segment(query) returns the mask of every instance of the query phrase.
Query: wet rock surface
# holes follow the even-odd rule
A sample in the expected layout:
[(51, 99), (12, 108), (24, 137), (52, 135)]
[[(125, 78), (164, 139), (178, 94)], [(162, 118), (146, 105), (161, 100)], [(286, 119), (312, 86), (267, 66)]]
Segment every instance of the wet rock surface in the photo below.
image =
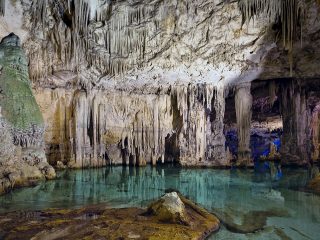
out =
[[(170, 240), (174, 239), (178, 240), (193, 239), (204, 239), (211, 233), (219, 229), (219, 220), (213, 215), (204, 210), (182, 196), (178, 196), (176, 192), (163, 197), (162, 199), (171, 199), (169, 205), (173, 207), (171, 200), (178, 201), (179, 208), (183, 209), (185, 215), (188, 219), (188, 226), (179, 222), (168, 222), (163, 219), (159, 219), (157, 215), (151, 214), (145, 209), (132, 208), (116, 209), (108, 209), (105, 205), (93, 206), (75, 210), (63, 209), (50, 209), (45, 211), (25, 212), (15, 212), (4, 215), (0, 215), (0, 235), (1, 239), (62, 239), (153, 239)], [(178, 208), (174, 207), (175, 211)], [(156, 209), (155, 213), (159, 212)]]

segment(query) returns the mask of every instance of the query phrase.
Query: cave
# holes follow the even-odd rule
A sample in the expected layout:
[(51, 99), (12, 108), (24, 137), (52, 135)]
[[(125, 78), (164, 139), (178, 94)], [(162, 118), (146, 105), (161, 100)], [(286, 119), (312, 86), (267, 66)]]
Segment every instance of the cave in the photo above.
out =
[(320, 0), (186, 0), (182, 1), (144, 0), (119, 1), (110, 0), (0, 0), (0, 122), (0, 239), (196, 239), (318, 239), (320, 218)]

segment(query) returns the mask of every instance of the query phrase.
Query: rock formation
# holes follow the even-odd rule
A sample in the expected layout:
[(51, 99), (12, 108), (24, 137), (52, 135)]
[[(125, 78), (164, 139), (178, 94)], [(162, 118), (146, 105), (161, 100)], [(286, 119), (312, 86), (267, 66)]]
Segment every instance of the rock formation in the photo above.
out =
[(184, 204), (176, 192), (170, 192), (172, 193), (168, 193), (163, 196), (157, 201), (156, 201), (149, 206), (148, 210), (149, 214), (155, 215), (157, 219), (162, 222), (172, 223), (176, 223), (180, 224), (189, 225), (189, 220), (187, 215), (186, 208)]
[(235, 103), (237, 124), (238, 134), (238, 165), (248, 166), (250, 164), (251, 154), (249, 146), (250, 140), (250, 134), (252, 114), (252, 102), (251, 89), (251, 85), (247, 86), (238, 86), (236, 90), (235, 97)]
[(283, 121), (283, 131), (282, 140), (281, 155), (284, 159), (283, 163), (286, 164), (305, 165), (311, 161), (309, 160), (318, 161), (317, 150), (318, 152), (319, 143), (318, 132), (319, 126), (317, 110), (317, 106), (319, 103), (319, 90), (316, 86), (319, 81), (307, 83), (300, 81), (293, 81), (280, 82), (281, 109)]
[(0, 135), (1, 133), (0, 143), (1, 147), (0, 152), (0, 194), (16, 186), (27, 185), (38, 179), (48, 178), (49, 179), (55, 177), (55, 170), (47, 163), (44, 148), (43, 135), (44, 129), (43, 120), (38, 106), (33, 95), (28, 77), (27, 61), (21, 48), (19, 39), (15, 34), (10, 34), (0, 42), (0, 63), (1, 67), (0, 82)]
[[(0, 223), (4, 218), (7, 223), (0, 225), (0, 235), (7, 239), (49, 239), (59, 238), (68, 239), (81, 239), (86, 238), (95, 239), (99, 238), (114, 239), (161, 239), (168, 239), (182, 240), (186, 239), (195, 240), (200, 240), (205, 239), (212, 233), (219, 230), (220, 223), (219, 219), (202, 208), (182, 196), (178, 196), (177, 193), (166, 196), (172, 200), (178, 200), (186, 217), (189, 221), (187, 225), (178, 222), (174, 222), (159, 220), (157, 216), (150, 214), (144, 209), (133, 208), (111, 209), (106, 208), (100, 205), (73, 210), (69, 209), (51, 209), (43, 211), (29, 212), (25, 214), (31, 217), (22, 217), (15, 213), (11, 213), (4, 215), (0, 215), (1, 218)], [(39, 221), (39, 215), (41, 215), (41, 221)]]
[(48, 124), (45, 136), (49, 161), (54, 164), (59, 161), (74, 167), (102, 166), (112, 164), (143, 165), (147, 163), (170, 162), (174, 160), (184, 165), (195, 165), (218, 166), (229, 165), (225, 161), (225, 154), (223, 128), (224, 104), (224, 90), (208, 84), (196, 84), (181, 86), (169, 86), (156, 93), (150, 92), (140, 93), (104, 90), (86, 92), (82, 91), (45, 90), (35, 94), (45, 119)]
[[(55, 164), (59, 161), (73, 167), (101, 166), (111, 164), (143, 165), (151, 163), (175, 161), (186, 166), (229, 166), (230, 162), (226, 155), (230, 155), (225, 147), (224, 124), (226, 97), (235, 98), (236, 118), (238, 133), (238, 165), (247, 165), (252, 161), (249, 147), (253, 98), (250, 85), (253, 80), (274, 81), (291, 76), (295, 79), (303, 78), (307, 81), (318, 78), (320, 74), (318, 64), (320, 40), (319, 36), (320, 26), (318, 15), (318, 4), (314, 1), (305, 2), (297, 0), (266, 1), (262, 0), (248, 1), (193, 0), (164, 2), (160, 0), (151, 1), (51, 0), (24, 1), (1, 1), (0, 13), (5, 15), (0, 20), (0, 35), (7, 34), (7, 29), (12, 29), (21, 35), (29, 63), (29, 70), (33, 88), (47, 127), (45, 133), (46, 151), (50, 163)], [(290, 164), (303, 159), (300, 164), (307, 164), (310, 158), (317, 160), (319, 146), (317, 138), (318, 124), (315, 111), (312, 120), (309, 113), (294, 122), (289, 121), (290, 116), (308, 112), (310, 108), (303, 92), (290, 89), (290, 85), (279, 87), (283, 95), (275, 88), (281, 85), (270, 84), (270, 96), (265, 96), (273, 106), (277, 96), (282, 105), (291, 105), (288, 109), (282, 108), (284, 134), (283, 141), (287, 141), (281, 150), (285, 157), (290, 150), (288, 146), (295, 148)], [(309, 147), (303, 150), (304, 142), (307, 138)], [(303, 131), (313, 125), (311, 134)], [(286, 98), (285, 92), (291, 92), (290, 98)]]

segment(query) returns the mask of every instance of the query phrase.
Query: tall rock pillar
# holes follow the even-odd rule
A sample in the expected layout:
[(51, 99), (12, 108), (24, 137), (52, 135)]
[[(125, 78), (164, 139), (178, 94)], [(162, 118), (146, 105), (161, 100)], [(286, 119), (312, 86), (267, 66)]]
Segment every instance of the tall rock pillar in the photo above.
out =
[(251, 89), (251, 84), (244, 84), (246, 85), (241, 85), (236, 88), (235, 97), (235, 105), (237, 122), (238, 144), (238, 156), (237, 165), (242, 166), (248, 166), (251, 160), (250, 141), (250, 132), (252, 113), (252, 96), (250, 91)]

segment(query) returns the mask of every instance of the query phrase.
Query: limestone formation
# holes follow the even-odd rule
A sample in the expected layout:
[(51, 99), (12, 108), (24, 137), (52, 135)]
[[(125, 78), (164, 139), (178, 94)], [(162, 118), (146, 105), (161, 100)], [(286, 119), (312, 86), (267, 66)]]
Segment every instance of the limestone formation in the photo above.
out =
[[(239, 6), (243, 17), (243, 21), (249, 21), (257, 15), (261, 15), (267, 20), (272, 23), (277, 23), (281, 24), (281, 31), (278, 32), (282, 35), (282, 39), (285, 47), (289, 51), (290, 73), (292, 77), (293, 65), (293, 45), (294, 41), (298, 34), (299, 30), (299, 26), (301, 27), (304, 19), (305, 9), (305, 1), (301, 0), (239, 0)], [(302, 32), (299, 37), (302, 38)]]
[(41, 113), (33, 95), (28, 77), (27, 61), (21, 48), (19, 39), (15, 34), (11, 34), (1, 41), (0, 48), (0, 63), (1, 67), (0, 82), (0, 133), (1, 137), (0, 142), (0, 194), (17, 186), (22, 186), (35, 183), (35, 180), (46, 178), (50, 179), (55, 177), (55, 170), (47, 163), (43, 145), (43, 137), (44, 127)]
[(279, 161), (281, 160), (281, 156), (277, 150), (277, 149), (274, 143), (271, 143), (270, 146), (270, 151), (268, 155), (266, 156), (262, 156), (260, 157), (260, 161)]
[[(247, 1), (193, 0), (177, 1), (148, 0), (144, 1), (58, 0), (1, 1), (0, 13), (5, 14), (0, 20), (0, 35), (4, 36), (10, 28), (22, 35), (22, 43), (27, 56), (31, 81), (47, 127), (45, 134), (46, 152), (51, 163), (61, 162), (65, 165), (76, 167), (101, 166), (111, 164), (143, 165), (151, 163), (175, 161), (186, 166), (230, 166), (226, 156), (224, 130), (225, 96), (237, 97), (236, 107), (239, 141), (238, 165), (248, 165), (250, 161), (250, 120), (252, 115), (250, 85), (253, 80), (274, 80), (289, 77), (310, 79), (319, 77), (320, 22), (317, 1), (284, 0), (278, 1), (253, 0)], [(312, 148), (318, 149), (317, 140), (316, 113), (314, 117), (312, 133), (303, 133), (310, 121), (297, 127), (285, 120), (289, 114), (282, 112), (286, 129), (298, 130), (299, 134), (298, 144), (303, 158), (308, 159)], [(15, 141), (27, 144), (42, 135), (38, 128), (32, 130), (33, 137), (24, 138), (25, 132), (15, 132)], [(277, 90), (274, 83), (270, 88), (270, 106), (276, 101)], [(303, 139), (313, 142), (304, 154), (302, 148)], [(285, 133), (284, 139), (298, 138)], [(285, 144), (282, 153), (287, 152)], [(316, 149), (313, 158), (317, 158)]]
[[(278, 47), (275, 42), (282, 31), (286, 49), (290, 44), (290, 49), (294, 48), (292, 54), (292, 68), (293, 76), (301, 76), (301, 72), (306, 76), (319, 75), (319, 70), (310, 58), (310, 54), (316, 57), (318, 40), (316, 37), (318, 22), (315, 9), (318, 8), (314, 0), (306, 3), (296, 0), (267, 1), (263, 0), (247, 1), (234, 1), (202, 0), (194, 2), (190, 0), (183, 2), (178, 1), (164, 2), (159, 0), (155, 1), (90, 1), (86, 0), (76, 1), (72, 0), (64, 1), (49, 0), (45, 1), (40, 0), (34, 1), (27, 0), (21, 2), (20, 6), (23, 10), (23, 25), (29, 30), (24, 45), (30, 60), (30, 73), (34, 83), (42, 85), (46, 85), (46, 78), (57, 72), (66, 70), (76, 72), (81, 75), (85, 72), (98, 73), (98, 79), (105, 75), (111, 78), (115, 75), (125, 75), (131, 71), (152, 66), (157, 66), (164, 69), (173, 68), (183, 65), (188, 66), (199, 59), (205, 60), (209, 66), (213, 66), (217, 73), (216, 79), (225, 78), (224, 82), (235, 82), (244, 79), (249, 81), (255, 79), (260, 74), (266, 79), (287, 76), (290, 71), (290, 61), (281, 41)], [(294, 37), (300, 29), (298, 25), (303, 25), (303, 48), (299, 47), (300, 43), (296, 43)], [(270, 29), (270, 25), (277, 22), (277, 16), (281, 17), (283, 25), (280, 31)], [(97, 79), (83, 79), (87, 84), (92, 82), (96, 85)], [(250, 21), (256, 15), (266, 16), (269, 21), (264, 18), (256, 18), (254, 22)], [(302, 20), (302, 12), (307, 14)], [(243, 27), (243, 19), (248, 21)], [(8, 0), (7, 5), (13, 4)], [(300, 65), (301, 60), (306, 64)]]
[(251, 84), (243, 86), (241, 85), (237, 87), (235, 95), (236, 113), (238, 133), (238, 160), (237, 164), (244, 166), (249, 166), (251, 158), (250, 146), (249, 148), (250, 138), (251, 121), (252, 115), (252, 103), (251, 88), (250, 90)]
[(158, 220), (163, 222), (172, 223), (184, 224), (188, 225), (189, 220), (187, 216), (186, 208), (184, 204), (176, 192), (170, 192), (172, 193), (168, 193), (163, 196), (157, 201), (151, 204), (148, 209), (149, 213), (155, 215)]
[(289, 81), (289, 83), (281, 85), (281, 108), (284, 127), (283, 131), (281, 153), (284, 158), (283, 163), (288, 164), (292, 163), (293, 164), (303, 165), (308, 161), (310, 152), (311, 145), (310, 138), (310, 111), (307, 107), (307, 102), (305, 89), (297, 83), (293, 81)]
[(207, 84), (180, 86), (170, 86), (160, 90), (156, 93), (151, 92), (142, 94), (106, 90), (92, 91), (88, 93), (84, 91), (65, 91), (60, 89), (37, 92), (35, 95), (43, 112), (45, 120), (48, 124), (45, 136), (49, 161), (53, 164), (60, 161), (73, 167), (104, 166), (112, 164), (141, 165), (176, 161), (183, 165), (225, 166), (229, 164), (225, 159), (224, 137), (223, 132), (224, 100), (224, 89)]

